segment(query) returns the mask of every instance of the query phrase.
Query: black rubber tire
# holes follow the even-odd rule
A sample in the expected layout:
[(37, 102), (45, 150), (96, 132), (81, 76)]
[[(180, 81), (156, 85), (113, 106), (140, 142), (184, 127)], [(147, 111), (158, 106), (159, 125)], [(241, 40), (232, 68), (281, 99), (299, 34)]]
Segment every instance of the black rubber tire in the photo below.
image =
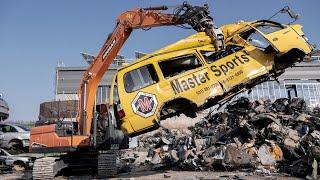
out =
[(14, 140), (10, 142), (9, 141), (8, 148), (8, 149), (15, 150), (13, 151), (18, 151), (18, 153), (20, 153), (24, 152), (24, 150), (22, 142), (18, 140)]

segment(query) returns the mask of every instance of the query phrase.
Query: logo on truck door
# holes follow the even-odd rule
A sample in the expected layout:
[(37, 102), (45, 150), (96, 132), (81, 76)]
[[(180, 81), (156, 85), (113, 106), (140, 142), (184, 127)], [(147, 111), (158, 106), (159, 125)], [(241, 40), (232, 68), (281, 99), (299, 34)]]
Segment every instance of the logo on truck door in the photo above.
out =
[(131, 105), (134, 112), (135, 113), (145, 118), (152, 116), (154, 114), (158, 104), (157, 100), (155, 95), (147, 93), (142, 92), (138, 92)]

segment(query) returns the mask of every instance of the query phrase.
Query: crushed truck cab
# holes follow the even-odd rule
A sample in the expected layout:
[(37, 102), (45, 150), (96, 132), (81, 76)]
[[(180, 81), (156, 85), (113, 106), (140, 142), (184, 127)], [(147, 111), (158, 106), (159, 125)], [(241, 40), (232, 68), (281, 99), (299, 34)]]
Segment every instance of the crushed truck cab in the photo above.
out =
[(209, 38), (204, 32), (200, 32), (154, 52), (118, 70), (115, 76), (110, 97), (111, 108), (115, 114), (116, 121), (126, 135), (133, 136), (157, 128), (160, 120), (183, 113), (190, 117), (195, 117), (197, 111), (218, 104), (222, 104), (237, 94), (247, 90), (258, 84), (271, 78), (275, 78), (283, 73), (286, 68), (301, 60), (303, 56), (311, 52), (312, 48), (303, 34), (301, 25), (285, 25), (265, 20), (260, 20), (251, 22), (241, 22), (227, 25), (221, 27), (225, 38), (225, 51), (216, 51)]

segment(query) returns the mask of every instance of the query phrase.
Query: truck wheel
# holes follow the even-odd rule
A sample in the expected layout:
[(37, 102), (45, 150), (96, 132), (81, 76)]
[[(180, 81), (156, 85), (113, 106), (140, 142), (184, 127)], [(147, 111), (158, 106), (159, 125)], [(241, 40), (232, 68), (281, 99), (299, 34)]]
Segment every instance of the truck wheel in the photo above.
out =
[(24, 171), (26, 167), (26, 166), (23, 162), (19, 161), (18, 162), (14, 162), (13, 167), (14, 170), (18, 172)]
[(23, 151), (23, 147), (22, 142), (17, 140), (15, 140), (11, 141), (8, 145), (8, 148), (12, 150), (18, 150)]

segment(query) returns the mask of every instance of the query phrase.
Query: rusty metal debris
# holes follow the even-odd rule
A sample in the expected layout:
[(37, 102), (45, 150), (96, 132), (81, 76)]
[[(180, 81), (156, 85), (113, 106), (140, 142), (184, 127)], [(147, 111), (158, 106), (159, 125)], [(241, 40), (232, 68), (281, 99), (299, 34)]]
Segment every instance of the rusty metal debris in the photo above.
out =
[[(308, 175), (314, 177), (318, 168), (317, 162), (320, 160), (320, 109), (316, 108), (312, 110), (308, 109), (304, 100), (299, 98), (290, 100), (285, 98), (279, 99), (273, 102), (269, 100), (251, 102), (249, 99), (242, 97), (226, 106), (224, 110), (220, 112), (210, 113), (194, 126), (186, 130), (161, 128), (151, 135), (144, 135), (139, 137), (138, 141), (138, 145), (132, 153), (143, 155), (131, 163), (147, 166), (153, 168), (166, 168), (182, 170), (244, 170), (258, 173), (267, 174), (278, 172), (287, 173), (296, 176), (305, 177)], [(122, 156), (127, 163), (129, 158)], [(142, 154), (142, 150), (149, 153)]]

